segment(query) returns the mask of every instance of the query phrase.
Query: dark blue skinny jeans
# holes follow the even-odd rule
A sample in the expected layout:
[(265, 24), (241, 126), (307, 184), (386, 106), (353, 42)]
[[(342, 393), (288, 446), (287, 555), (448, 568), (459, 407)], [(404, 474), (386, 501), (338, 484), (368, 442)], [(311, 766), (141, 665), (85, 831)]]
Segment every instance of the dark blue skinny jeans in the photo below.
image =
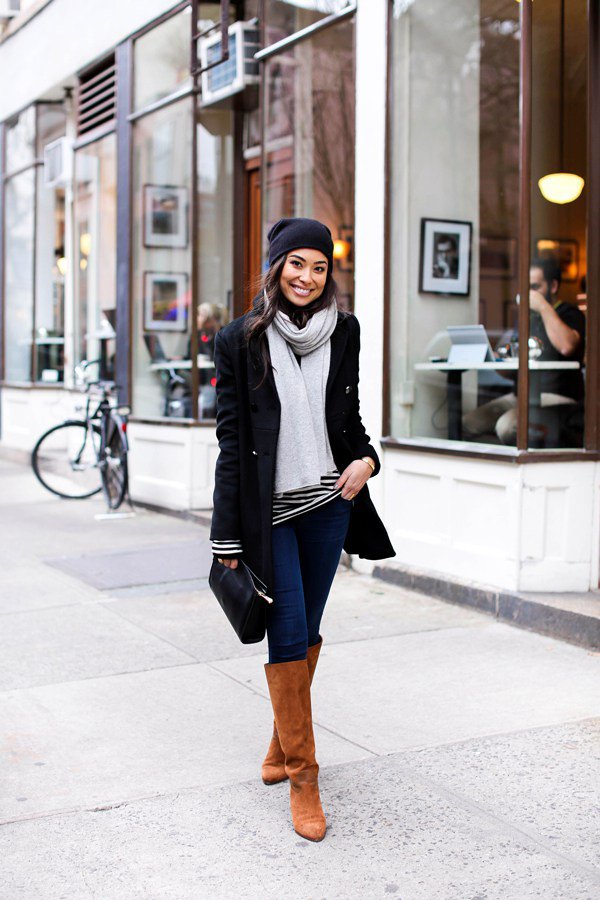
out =
[(352, 502), (339, 496), (320, 507), (272, 528), (272, 549), (274, 582), (273, 593), (274, 603), (269, 607), (267, 625), (270, 664), (306, 659), (308, 647), (318, 643), (321, 619), (340, 558), (349, 523)]

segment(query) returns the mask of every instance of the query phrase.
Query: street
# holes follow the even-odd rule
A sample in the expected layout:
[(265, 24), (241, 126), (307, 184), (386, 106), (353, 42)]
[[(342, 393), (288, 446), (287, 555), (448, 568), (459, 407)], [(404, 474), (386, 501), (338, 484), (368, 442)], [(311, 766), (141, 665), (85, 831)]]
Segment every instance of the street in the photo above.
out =
[(0, 726), (0, 896), (3, 900), (67, 898), (316, 898), (401, 898), (405, 900), (523, 900), (594, 900), (600, 896), (600, 654), (497, 622), (489, 616), (410, 592), (347, 569), (339, 569), (322, 626), (324, 645), (312, 690), (321, 793), (329, 828), (324, 842), (314, 845), (297, 837), (290, 824), (287, 784), (265, 787), (260, 780), (260, 765), (269, 741), (272, 717), (263, 668), (266, 646), (241, 646), (206, 584), (211, 557), (206, 526), (139, 508), (132, 518), (94, 518), (105, 511), (102, 499), (64, 502), (43, 491), (25, 466), (1, 459)]

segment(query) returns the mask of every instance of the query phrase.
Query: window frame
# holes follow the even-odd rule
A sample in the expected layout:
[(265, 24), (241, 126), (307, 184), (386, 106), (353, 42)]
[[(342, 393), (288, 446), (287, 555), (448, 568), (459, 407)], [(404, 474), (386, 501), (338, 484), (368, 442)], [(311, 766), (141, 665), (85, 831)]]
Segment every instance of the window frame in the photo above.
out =
[[(589, 239), (592, 224), (600, 221), (600, 156), (597, 152), (600, 142), (600, 0), (588, 0), (588, 107), (586, 188), (587, 192), (587, 281), (585, 409), (584, 447), (580, 449), (528, 449), (529, 375), (527, 339), (519, 341), (517, 445), (500, 451), (488, 445), (475, 443), (467, 448), (460, 442), (443, 439), (394, 437), (391, 428), (391, 377), (390, 368), (392, 348), (391, 321), (391, 221), (393, 205), (389, 190), (385, 194), (384, 226), (384, 347), (382, 363), (383, 407), (381, 430), (383, 447), (390, 450), (402, 450), (517, 463), (600, 460), (600, 313), (595, 302), (588, 300), (600, 296), (600, 248), (597, 241)], [(519, 90), (520, 123), (519, 136), (519, 186), (518, 287), (521, 298), (526, 300), (519, 305), (519, 334), (529, 336), (529, 276), (531, 229), (532, 87), (532, 0), (521, 0), (519, 7), (521, 38), (519, 52), (520, 71)], [(393, 153), (392, 142), (393, 86), (393, 0), (388, 0), (385, 171), (386, 185), (391, 183)]]
[[(40, 107), (63, 104), (61, 100), (35, 100), (13, 113), (0, 123), (0, 386), (23, 389), (64, 390), (66, 385), (63, 371), (63, 381), (56, 383), (44, 383), (36, 378), (36, 344), (37, 292), (36, 275), (38, 234), (37, 229), (39, 180), (39, 171), (43, 166), (43, 159), (37, 155)], [(6, 274), (5, 257), (6, 232), (5, 227), (6, 201), (6, 185), (11, 179), (31, 170), (34, 174), (33, 199), (33, 245), (32, 264), (32, 323), (29, 359), (29, 378), (25, 381), (7, 380), (6, 375), (6, 301), (5, 278)], [(34, 150), (32, 159), (24, 165), (8, 171), (6, 167), (7, 161), (7, 131), (10, 124), (30, 108), (33, 108), (34, 128)]]
[[(196, 250), (199, 236), (199, 208), (197, 192), (198, 170), (198, 91), (192, 76), (191, 83), (152, 103), (134, 110), (135, 59), (134, 42), (187, 8), (195, 9), (191, 0), (184, 0), (128, 36), (116, 49), (118, 87), (117, 100), (117, 167), (118, 171), (117, 248), (117, 374), (120, 402), (131, 405), (133, 385), (133, 283), (132, 249), (133, 133), (134, 123), (144, 117), (189, 97), (192, 125), (190, 184), (190, 239), (191, 245), (190, 278), (191, 304), (190, 312), (191, 382), (191, 417), (176, 419), (160, 416), (137, 416), (133, 407), (130, 422), (188, 428), (203, 427), (215, 428), (216, 419), (198, 419), (200, 378), (197, 360), (198, 345), (197, 312), (198, 306), (199, 262)], [(234, 216), (233, 253), (233, 315), (240, 314), (238, 297), (243, 295), (243, 233), (239, 224), (240, 216)], [(233, 178), (238, 178), (239, 163), (243, 156), (241, 117), (243, 108), (237, 102), (234, 106), (234, 155), (236, 162)], [(236, 20), (242, 18), (243, 0), (230, 0), (230, 7), (234, 7)], [(194, 27), (190, 31), (190, 70), (194, 51)]]

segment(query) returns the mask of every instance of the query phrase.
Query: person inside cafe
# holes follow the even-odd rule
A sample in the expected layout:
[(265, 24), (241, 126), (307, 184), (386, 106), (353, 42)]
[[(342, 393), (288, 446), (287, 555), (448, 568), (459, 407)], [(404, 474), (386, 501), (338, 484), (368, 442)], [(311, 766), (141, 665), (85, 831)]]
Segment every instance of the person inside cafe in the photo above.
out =
[[(581, 405), (584, 395), (584, 382), (581, 368), (585, 352), (585, 316), (577, 307), (560, 299), (561, 272), (560, 266), (554, 257), (533, 259), (530, 269), (530, 336), (538, 339), (541, 343), (542, 351), (539, 360), (550, 362), (577, 361), (580, 365), (579, 369), (555, 370), (545, 370), (540, 373), (542, 410), (552, 407)], [(515, 444), (517, 427), (517, 395), (512, 391), (471, 411), (462, 417), (463, 433), (466, 439), (477, 439), (482, 435), (495, 434), (502, 444)], [(509, 374), (516, 379), (516, 372)]]

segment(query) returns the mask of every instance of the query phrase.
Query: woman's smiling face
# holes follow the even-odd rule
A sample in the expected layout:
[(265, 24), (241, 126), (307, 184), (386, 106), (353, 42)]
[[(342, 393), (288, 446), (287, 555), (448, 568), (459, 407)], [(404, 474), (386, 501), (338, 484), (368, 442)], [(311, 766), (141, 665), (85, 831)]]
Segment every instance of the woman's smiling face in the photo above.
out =
[(322, 252), (308, 248), (302, 248), (290, 252), (287, 256), (280, 278), (280, 285), (283, 295), (296, 306), (303, 307), (315, 300), (323, 293), (327, 277), (328, 263)]

